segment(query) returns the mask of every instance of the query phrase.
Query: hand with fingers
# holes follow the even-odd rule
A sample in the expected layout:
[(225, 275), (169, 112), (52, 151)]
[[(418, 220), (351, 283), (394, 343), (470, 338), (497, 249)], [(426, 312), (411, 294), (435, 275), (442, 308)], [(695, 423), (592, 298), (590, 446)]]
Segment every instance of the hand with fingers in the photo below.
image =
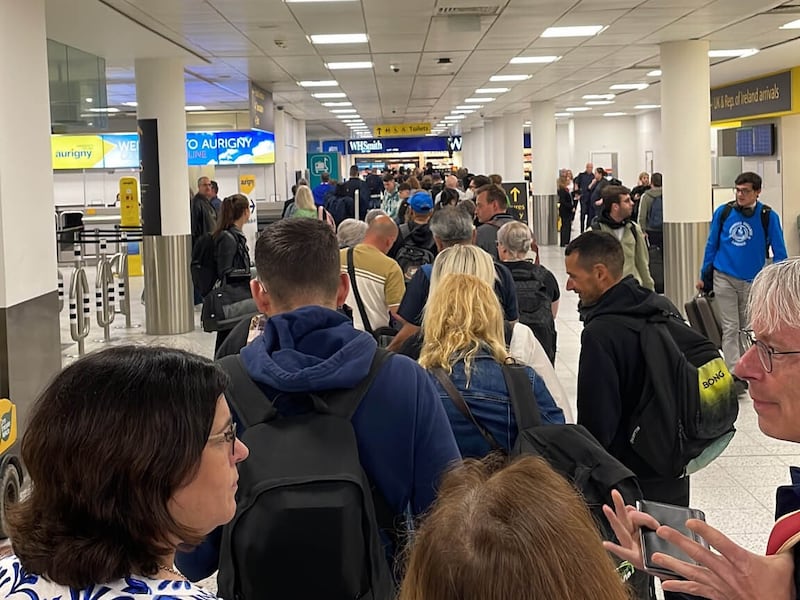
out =
[(703, 521), (691, 519), (687, 522), (687, 527), (705, 540), (718, 552), (713, 552), (669, 527), (659, 527), (657, 535), (682, 550), (701, 566), (692, 565), (659, 553), (654, 554), (653, 559), (656, 564), (672, 570), (687, 580), (676, 580), (664, 581), (662, 586), (665, 591), (688, 593), (715, 600), (795, 600), (796, 596), (793, 578), (794, 570), (794, 561), (792, 552), (786, 552), (771, 556), (763, 556), (752, 553), (737, 545), (723, 534)]
[(622, 496), (617, 490), (612, 490), (613, 509), (607, 505), (603, 505), (603, 511), (619, 542), (618, 544), (606, 541), (602, 542), (606, 550), (629, 562), (638, 570), (644, 570), (639, 531), (641, 527), (647, 527), (651, 529), (657, 529), (660, 525), (656, 519), (649, 515), (636, 510), (634, 506), (626, 505)]

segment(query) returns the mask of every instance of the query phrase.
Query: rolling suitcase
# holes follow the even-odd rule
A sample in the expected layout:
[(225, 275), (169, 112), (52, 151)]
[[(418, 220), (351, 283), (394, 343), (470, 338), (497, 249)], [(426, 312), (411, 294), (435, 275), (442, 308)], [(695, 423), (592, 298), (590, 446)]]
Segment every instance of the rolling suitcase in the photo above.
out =
[(717, 348), (721, 348), (722, 334), (722, 330), (712, 304), (713, 298), (706, 295), (700, 294), (685, 304), (685, 311), (692, 328), (706, 336)]

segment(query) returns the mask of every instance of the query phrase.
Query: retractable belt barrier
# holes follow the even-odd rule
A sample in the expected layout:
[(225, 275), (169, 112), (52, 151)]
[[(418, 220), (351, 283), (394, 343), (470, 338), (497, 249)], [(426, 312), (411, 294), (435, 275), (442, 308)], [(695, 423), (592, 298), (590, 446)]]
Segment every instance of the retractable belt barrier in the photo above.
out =
[(70, 331), (72, 340), (77, 342), (79, 355), (82, 356), (85, 352), (85, 339), (89, 333), (91, 321), (91, 306), (89, 286), (84, 266), (80, 245), (76, 244), (74, 248), (74, 267), (70, 279), (69, 302)]
[(106, 255), (107, 245), (105, 239), (101, 239), (99, 243), (100, 254), (97, 264), (95, 288), (96, 318), (98, 326), (102, 327), (104, 332), (104, 341), (108, 343), (111, 339), (110, 334), (110, 326), (115, 317), (115, 285), (111, 262)]
[(110, 259), (111, 269), (113, 274), (117, 279), (117, 312), (125, 316), (125, 328), (131, 328), (131, 310), (130, 297), (128, 293), (129, 285), (128, 255), (127, 248), (127, 234), (121, 231), (121, 240), (122, 238), (121, 250)]

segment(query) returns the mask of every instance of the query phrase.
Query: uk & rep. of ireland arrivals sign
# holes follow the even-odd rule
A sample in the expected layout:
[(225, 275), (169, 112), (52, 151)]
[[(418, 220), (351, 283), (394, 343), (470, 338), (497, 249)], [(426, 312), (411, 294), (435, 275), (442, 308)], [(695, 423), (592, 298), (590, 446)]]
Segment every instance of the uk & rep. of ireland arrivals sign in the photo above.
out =
[(711, 121), (714, 122), (775, 113), (792, 111), (792, 71), (786, 71), (781, 73), (746, 81), (711, 90)]

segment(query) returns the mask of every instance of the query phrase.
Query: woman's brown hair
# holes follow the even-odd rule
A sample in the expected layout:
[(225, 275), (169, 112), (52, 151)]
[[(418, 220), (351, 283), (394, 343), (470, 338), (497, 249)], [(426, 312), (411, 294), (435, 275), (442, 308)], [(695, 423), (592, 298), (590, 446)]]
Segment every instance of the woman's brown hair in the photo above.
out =
[(40, 575), (59, 584), (79, 588), (116, 580), (134, 573), (155, 575), (165, 555), (171, 554), (180, 542), (196, 546), (208, 532), (195, 531), (173, 520), (167, 505), (176, 490), (194, 478), (213, 423), (218, 399), (227, 385), (227, 375), (210, 361), (182, 350), (150, 346), (121, 346), (90, 354), (61, 371), (36, 402), (22, 441), (22, 458), (32, 481), (31, 495), (11, 507), (7, 515), (14, 551), (27, 572)]
[(212, 235), (215, 238), (222, 232), (231, 227), (236, 221), (240, 219), (245, 212), (250, 207), (250, 202), (247, 197), (241, 194), (236, 194), (227, 197), (222, 201), (219, 218), (218, 217), (216, 227)]
[(530, 600), (547, 599), (570, 600), (629, 600), (630, 596), (606, 552), (587, 508), (573, 488), (539, 457), (525, 456), (498, 470), (500, 458), (492, 456), (482, 461), (469, 459), (444, 477), (437, 501), (415, 535), (399, 600)]

